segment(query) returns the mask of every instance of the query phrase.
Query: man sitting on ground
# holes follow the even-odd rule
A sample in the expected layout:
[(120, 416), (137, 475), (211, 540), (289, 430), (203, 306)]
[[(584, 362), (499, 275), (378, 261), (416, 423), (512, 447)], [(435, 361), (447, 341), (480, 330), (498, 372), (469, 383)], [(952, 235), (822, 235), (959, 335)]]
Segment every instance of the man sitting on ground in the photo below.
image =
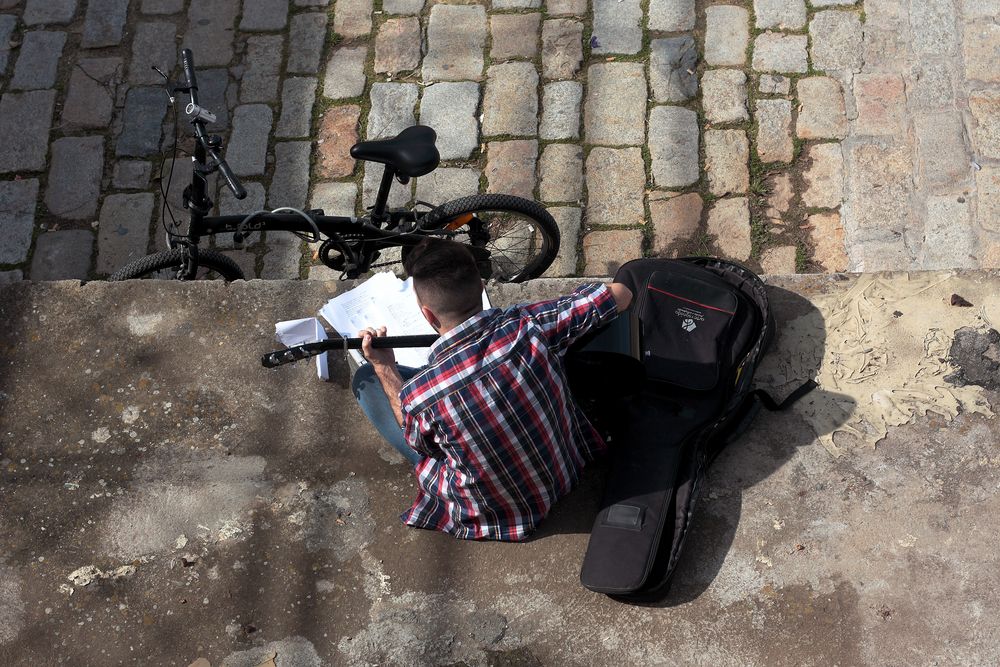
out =
[(386, 327), (359, 332), (368, 363), (356, 372), (352, 388), (366, 414), (387, 441), (415, 464), (419, 491), (415, 504), (401, 516), (407, 525), (443, 531), (464, 539), (523, 540), (546, 515), (554, 502), (572, 489), (585, 464), (606, 448), (604, 441), (570, 396), (562, 359), (572, 343), (592, 329), (607, 323), (631, 304), (632, 292), (621, 284), (586, 284), (562, 298), (508, 308), (482, 309), (482, 282), (472, 255), (463, 245), (428, 237), (409, 254), (405, 268), (411, 277), (422, 314), (442, 337), (432, 346), (428, 366), (418, 369), (397, 366), (392, 349), (373, 349), (371, 338), (386, 335)]

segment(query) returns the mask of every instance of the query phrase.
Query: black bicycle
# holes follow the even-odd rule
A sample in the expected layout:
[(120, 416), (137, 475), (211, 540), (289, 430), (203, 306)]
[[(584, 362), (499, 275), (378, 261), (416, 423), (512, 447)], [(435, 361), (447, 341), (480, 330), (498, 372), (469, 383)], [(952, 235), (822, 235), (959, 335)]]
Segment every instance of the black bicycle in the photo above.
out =
[(386, 209), (393, 180), (405, 185), (411, 179), (434, 171), (440, 161), (434, 129), (424, 126), (409, 127), (393, 138), (356, 143), (349, 152), (354, 159), (385, 164), (376, 200), (368, 214), (360, 217), (326, 216), (322, 210), (277, 209), (236, 216), (210, 216), (213, 205), (206, 188), (207, 177), (217, 171), (238, 200), (246, 197), (246, 191), (220, 153), (222, 137), (208, 134), (205, 128), (216, 116), (200, 106), (192, 52), (185, 48), (181, 55), (184, 85), (172, 85), (166, 75), (168, 94), (172, 104), (177, 93), (187, 93), (191, 99), (185, 110), (194, 130), (192, 182), (184, 189), (183, 202), (190, 215), (186, 232), (181, 232), (179, 223), (163, 221), (170, 249), (134, 260), (108, 278), (115, 281), (148, 277), (169, 277), (184, 280), (221, 277), (226, 280), (244, 279), (243, 271), (230, 257), (213, 250), (198, 247), (206, 236), (231, 233), (238, 244), (256, 232), (286, 231), (319, 245), (318, 257), (325, 265), (340, 272), (342, 278), (356, 278), (377, 267), (395, 264), (401, 260), (376, 263), (384, 250), (399, 247), (404, 258), (409, 249), (430, 235), (465, 243), (473, 253), (483, 278), (514, 283), (541, 276), (558, 254), (559, 228), (550, 214), (537, 202), (505, 194), (472, 195), (437, 206), (418, 201), (412, 209)]

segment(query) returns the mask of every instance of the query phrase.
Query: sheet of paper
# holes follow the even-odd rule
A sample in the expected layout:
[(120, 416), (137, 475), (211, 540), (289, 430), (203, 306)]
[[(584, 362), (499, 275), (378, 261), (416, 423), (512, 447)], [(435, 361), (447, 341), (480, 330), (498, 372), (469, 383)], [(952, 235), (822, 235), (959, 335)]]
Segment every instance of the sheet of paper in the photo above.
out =
[[(278, 341), (287, 347), (326, 340), (328, 337), (324, 328), (317, 318), (312, 317), (280, 322), (275, 324), (275, 334)], [(324, 380), (329, 380), (329, 374), (327, 352), (316, 356), (315, 360), (318, 377)]]

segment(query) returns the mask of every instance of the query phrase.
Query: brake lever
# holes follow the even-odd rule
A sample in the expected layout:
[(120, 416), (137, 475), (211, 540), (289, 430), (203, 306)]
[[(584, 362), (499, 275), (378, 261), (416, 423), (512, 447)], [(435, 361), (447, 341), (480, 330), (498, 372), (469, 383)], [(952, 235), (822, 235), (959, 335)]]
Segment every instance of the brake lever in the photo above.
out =
[(177, 89), (170, 81), (169, 77), (161, 70), (156, 66), (152, 64), (151, 69), (157, 72), (164, 79), (166, 83), (165, 87), (168, 93), (168, 98), (172, 106), (175, 102)]

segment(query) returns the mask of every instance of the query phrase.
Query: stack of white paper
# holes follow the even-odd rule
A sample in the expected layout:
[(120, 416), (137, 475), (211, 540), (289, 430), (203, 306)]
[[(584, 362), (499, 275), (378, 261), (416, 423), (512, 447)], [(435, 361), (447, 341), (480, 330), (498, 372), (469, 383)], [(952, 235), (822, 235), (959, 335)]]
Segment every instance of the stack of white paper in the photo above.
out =
[[(403, 281), (390, 272), (378, 273), (353, 289), (332, 299), (320, 309), (320, 313), (342, 337), (354, 337), (364, 328), (386, 326), (388, 336), (435, 334), (434, 330), (420, 312), (410, 278)], [(395, 350), (397, 363), (404, 366), (419, 367), (427, 364), (430, 348), (400, 348)], [(361, 351), (351, 350), (351, 354), (359, 364), (366, 363)]]

